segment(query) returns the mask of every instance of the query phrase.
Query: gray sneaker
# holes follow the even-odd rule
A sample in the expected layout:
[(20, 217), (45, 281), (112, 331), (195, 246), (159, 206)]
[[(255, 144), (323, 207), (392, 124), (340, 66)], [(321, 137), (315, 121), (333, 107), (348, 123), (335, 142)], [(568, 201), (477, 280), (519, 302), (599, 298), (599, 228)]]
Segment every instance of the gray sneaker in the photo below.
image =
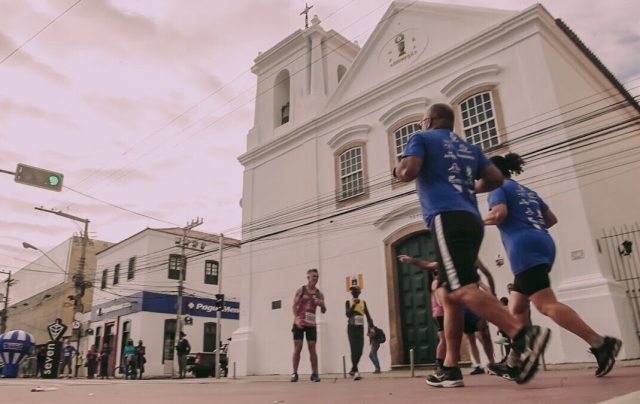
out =
[(522, 384), (526, 383), (534, 376), (538, 369), (538, 364), (539, 358), (544, 352), (550, 337), (550, 329), (538, 326), (530, 326), (525, 329), (524, 334), (518, 339), (514, 341), (513, 348), (518, 355), (518, 365), (514, 367), (518, 373), (514, 375), (517, 383)]

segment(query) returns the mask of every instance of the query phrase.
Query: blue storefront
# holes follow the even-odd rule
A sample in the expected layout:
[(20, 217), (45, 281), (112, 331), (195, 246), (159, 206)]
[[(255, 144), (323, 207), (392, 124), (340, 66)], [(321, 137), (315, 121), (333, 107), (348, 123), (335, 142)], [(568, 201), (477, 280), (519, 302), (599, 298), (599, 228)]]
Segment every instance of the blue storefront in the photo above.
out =
[[(145, 374), (150, 376), (170, 374), (173, 366), (176, 324), (176, 316), (178, 299), (176, 295), (145, 291), (141, 291), (128, 296), (119, 297), (104, 303), (92, 306), (90, 332), (88, 345), (95, 345), (99, 351), (106, 347), (111, 351), (109, 366), (112, 372), (120, 363), (122, 349), (128, 339), (143, 341), (147, 352), (147, 368)], [(224, 342), (239, 325), (240, 302), (225, 300), (221, 318), (221, 330), (218, 330), (216, 318), (217, 314), (216, 300), (191, 296), (182, 296), (183, 329), (192, 347), (192, 352), (213, 352), (216, 335)]]

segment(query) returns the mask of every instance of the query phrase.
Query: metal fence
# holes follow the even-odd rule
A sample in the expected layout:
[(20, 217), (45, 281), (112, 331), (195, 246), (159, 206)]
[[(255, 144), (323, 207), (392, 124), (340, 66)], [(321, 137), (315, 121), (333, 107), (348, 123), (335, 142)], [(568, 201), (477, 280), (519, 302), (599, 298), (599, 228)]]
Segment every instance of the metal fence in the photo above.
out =
[(625, 225), (618, 228), (612, 228), (607, 231), (603, 231), (603, 235), (601, 241), (607, 253), (614, 279), (624, 285), (626, 294), (632, 311), (635, 324), (636, 333), (640, 338), (640, 224), (636, 223), (629, 226)]

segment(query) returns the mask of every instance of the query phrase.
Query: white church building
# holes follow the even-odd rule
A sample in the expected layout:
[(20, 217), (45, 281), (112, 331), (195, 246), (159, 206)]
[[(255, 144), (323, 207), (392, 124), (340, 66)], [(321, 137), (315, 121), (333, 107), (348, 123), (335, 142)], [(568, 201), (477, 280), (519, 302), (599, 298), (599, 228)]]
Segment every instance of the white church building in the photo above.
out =
[[(286, 374), (291, 372), (293, 294), (306, 280), (306, 270), (317, 267), (320, 274), (319, 287), (326, 297), (327, 313), (319, 316), (318, 349), (321, 373), (342, 372), (342, 357), (350, 358), (344, 307), (349, 282), (359, 282), (374, 320), (388, 335), (379, 353), (383, 370), (409, 363), (409, 349), (414, 349), (417, 363), (434, 362), (436, 340), (425, 276), (420, 269), (399, 263), (395, 256), (402, 253), (429, 259), (434, 257), (429, 229), (425, 229), (413, 183), (403, 184), (392, 180), (391, 172), (410, 134), (419, 129), (421, 116), (432, 103), (447, 102), (456, 109), (456, 132), (483, 148), (488, 155), (518, 152), (528, 162), (519, 180), (541, 194), (559, 218), (559, 224), (550, 230), (559, 252), (550, 278), (559, 299), (573, 307), (596, 331), (620, 337), (624, 342), (619, 359), (640, 357), (638, 303), (616, 272), (625, 259), (635, 259), (637, 278), (638, 243), (624, 256), (608, 230), (640, 220), (637, 151), (640, 146), (640, 107), (612, 74), (561, 20), (557, 20), (539, 4), (518, 12), (407, 1), (393, 1), (362, 49), (333, 30), (326, 31), (316, 16), (308, 27), (293, 33), (257, 57), (252, 70), (258, 81), (254, 126), (247, 135), (247, 151), (238, 158), (244, 167), (243, 218), (239, 328), (234, 332), (230, 354), (239, 374)], [(585, 343), (534, 311), (533, 322), (552, 328), (552, 337), (546, 356), (546, 363), (593, 362)], [(498, 268), (496, 257), (506, 255), (496, 228), (487, 228), (480, 256), (495, 276), (499, 297), (506, 295), (506, 284), (513, 281), (508, 262)], [(305, 347), (300, 373), (311, 372)], [(373, 371), (365, 349), (360, 370)], [(487, 214), (486, 196), (478, 196), (481, 213)]]

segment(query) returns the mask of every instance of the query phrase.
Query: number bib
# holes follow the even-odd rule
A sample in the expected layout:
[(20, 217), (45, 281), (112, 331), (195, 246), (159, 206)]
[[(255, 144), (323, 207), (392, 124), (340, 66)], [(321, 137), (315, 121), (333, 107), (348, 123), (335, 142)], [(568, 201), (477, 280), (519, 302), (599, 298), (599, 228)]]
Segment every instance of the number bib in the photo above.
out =
[(304, 322), (311, 324), (315, 324), (316, 320), (316, 315), (315, 313), (305, 312)]
[(364, 316), (360, 315), (357, 315), (353, 316), (353, 324), (359, 326), (363, 326), (364, 324)]

